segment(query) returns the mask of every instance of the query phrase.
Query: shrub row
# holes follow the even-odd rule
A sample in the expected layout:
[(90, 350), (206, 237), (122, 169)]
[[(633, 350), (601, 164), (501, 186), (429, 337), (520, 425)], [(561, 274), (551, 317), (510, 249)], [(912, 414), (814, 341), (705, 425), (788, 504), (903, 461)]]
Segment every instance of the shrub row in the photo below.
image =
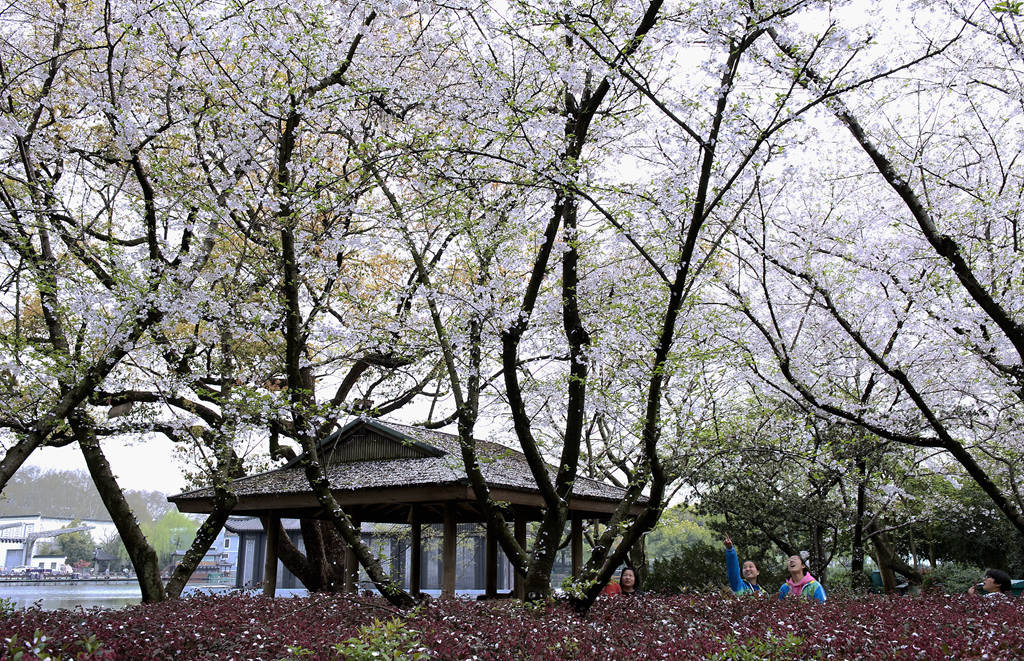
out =
[(585, 617), (559, 602), (533, 606), (507, 601), (438, 600), (401, 614), (376, 597), (316, 596), (273, 600), (241, 594), (203, 596), (117, 610), (16, 611), (0, 619), (1, 652), (5, 658), (38, 659), (360, 659), (364, 658), (513, 659), (763, 659), (875, 659), (1018, 658), (1024, 647), (1024, 600), (933, 594), (917, 598), (899, 597), (836, 598), (824, 604), (716, 595), (646, 595), (631, 599), (619, 597), (601, 598)]

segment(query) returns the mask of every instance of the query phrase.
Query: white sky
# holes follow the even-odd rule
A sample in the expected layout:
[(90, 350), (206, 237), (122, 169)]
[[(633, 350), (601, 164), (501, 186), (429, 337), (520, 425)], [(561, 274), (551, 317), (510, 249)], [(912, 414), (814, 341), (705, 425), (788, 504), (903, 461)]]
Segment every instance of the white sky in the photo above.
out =
[[(177, 493), (183, 490), (185, 481), (177, 462), (173, 457), (173, 444), (161, 435), (153, 435), (149, 440), (131, 445), (115, 442), (104, 443), (103, 448), (120, 486), (125, 490), (159, 491), (169, 494)], [(87, 473), (86, 465), (76, 443), (62, 448), (41, 448), (35, 451), (25, 464), (53, 470), (79, 470)]]

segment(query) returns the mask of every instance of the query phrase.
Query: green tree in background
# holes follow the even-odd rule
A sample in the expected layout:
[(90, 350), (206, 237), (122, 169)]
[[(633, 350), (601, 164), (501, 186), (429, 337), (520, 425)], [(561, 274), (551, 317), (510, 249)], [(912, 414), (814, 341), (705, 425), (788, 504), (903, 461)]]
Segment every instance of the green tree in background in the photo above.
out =
[(151, 524), (143, 524), (143, 529), (148, 539), (158, 555), (161, 565), (166, 566), (171, 562), (172, 553), (176, 550), (184, 550), (190, 547), (200, 523), (187, 516), (175, 511), (169, 511)]
[(652, 560), (661, 560), (678, 555), (685, 549), (699, 543), (712, 544), (720, 541), (720, 535), (709, 527), (705, 517), (700, 516), (684, 505), (676, 505), (665, 510), (658, 524), (647, 536), (646, 547), (648, 557)]
[[(94, 555), (95, 543), (89, 531), (81, 531), (62, 535), (56, 538), (61, 553), (66, 556), (66, 564), (71, 565), (80, 561), (91, 561)], [(73, 528), (81, 525), (81, 519), (76, 519), (64, 528)]]

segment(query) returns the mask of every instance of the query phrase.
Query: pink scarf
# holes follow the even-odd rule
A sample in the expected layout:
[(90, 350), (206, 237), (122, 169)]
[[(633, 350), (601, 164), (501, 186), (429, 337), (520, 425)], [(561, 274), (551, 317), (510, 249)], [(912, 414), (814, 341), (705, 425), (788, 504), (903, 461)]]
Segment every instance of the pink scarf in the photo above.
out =
[(802, 578), (797, 582), (793, 582), (792, 577), (786, 578), (786, 583), (789, 587), (789, 594), (795, 596), (801, 596), (803, 588), (809, 583), (815, 580), (809, 572), (805, 572)]

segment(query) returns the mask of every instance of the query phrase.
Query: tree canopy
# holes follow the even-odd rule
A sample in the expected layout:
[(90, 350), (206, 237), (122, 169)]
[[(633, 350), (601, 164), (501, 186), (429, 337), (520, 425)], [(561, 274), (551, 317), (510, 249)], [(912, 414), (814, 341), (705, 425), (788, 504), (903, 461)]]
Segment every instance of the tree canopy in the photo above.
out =
[[(1005, 3), (941, 2), (920, 13), (913, 2), (793, 0), (591, 3), (267, 2), (77, 3), (19, 0), (4, 10), (0, 65), (0, 168), (0, 427), (5, 445), (0, 484), (5, 490), (37, 447), (78, 446), (150, 601), (177, 593), (234, 506), (232, 480), (302, 451), (301, 465), (334, 531), (349, 543), (379, 589), (398, 605), (412, 602), (386, 575), (330, 492), (314, 444), (348, 415), (393, 415), (458, 432), (472, 490), (532, 597), (546, 597), (575, 479), (584, 473), (619, 482), (627, 493), (569, 593), (585, 609), (678, 493), (765, 534), (781, 551), (806, 546), (820, 563), (850, 548), (856, 573), (868, 539), (895, 564), (896, 531), (926, 519), (922, 503), (952, 497), (935, 482), (971, 480), (1011, 526), (1024, 536), (1020, 423), (1024, 401), (1024, 299), (1020, 240), (1022, 121), (1019, 14)], [(158, 553), (107, 463), (102, 446), (152, 434), (173, 439), (195, 482), (214, 485), (218, 502), (167, 588), (159, 580)], [(544, 502), (544, 518), (528, 545), (516, 540), (479, 470), (474, 440), (484, 431), (524, 452)]]

